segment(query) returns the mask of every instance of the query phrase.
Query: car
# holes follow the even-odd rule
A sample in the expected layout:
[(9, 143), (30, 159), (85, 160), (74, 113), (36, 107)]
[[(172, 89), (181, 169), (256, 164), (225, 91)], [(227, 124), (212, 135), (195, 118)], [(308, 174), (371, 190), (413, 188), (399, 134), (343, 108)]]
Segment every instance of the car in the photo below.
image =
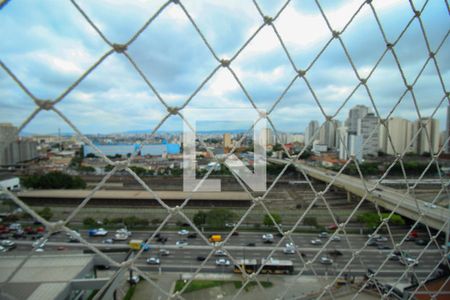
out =
[(263, 243), (268, 244), (272, 244), (274, 241), (271, 239), (266, 239), (268, 240), (263, 240)]
[(12, 235), (12, 237), (17, 239), (22, 238), (26, 238), (25, 234), (23, 230), (19, 230), (15, 231)]
[(313, 245), (318, 245), (322, 244), (322, 241), (319, 239), (314, 239), (309, 242)]
[(33, 234), (37, 232), (31, 227), (33, 226), (27, 226), (22, 230), (27, 234)]
[[(128, 281), (131, 285), (135, 285), (140, 282), (140, 278), (141, 280), (140, 276), (136, 275), (133, 275), (132, 277), (128, 279)], [(109, 267), (108, 268), (109, 270)]]
[(80, 240), (80, 233), (79, 233), (76, 231), (72, 231), (71, 233), (67, 233), (67, 234), (69, 237), (69, 242), (74, 243), (78, 243)]
[(58, 246), (57, 249), (58, 251), (62, 251), (68, 249), (66, 247), (62, 246)]
[(391, 261), (399, 261), (400, 256), (394, 253), (390, 253), (388, 256), (388, 259)]
[(239, 236), (239, 232), (238, 231), (234, 231), (232, 234), (232, 236)]
[(220, 258), (215, 261), (215, 262), (217, 266), (229, 266), (231, 264), (230, 260), (224, 258)]
[(178, 230), (178, 234), (184, 236), (189, 234), (189, 231), (187, 230), (183, 229), (179, 231)]
[(108, 233), (108, 231), (102, 228), (97, 228), (99, 229), (91, 229), (88, 231), (88, 235), (91, 236), (106, 236)]
[(287, 248), (296, 248), (297, 247), (294, 243), (290, 242), (288, 243), (286, 243), (285, 246)]
[(387, 242), (388, 240), (386, 237), (382, 236), (379, 236), (375, 237), (375, 240), (378, 242)]
[(40, 240), (40, 239), (32, 243), (32, 246), (35, 248), (41, 248), (45, 246), (48, 241), (48, 239)]
[(331, 237), (331, 241), (341, 241), (341, 237), (339, 235), (335, 235)]
[(338, 226), (335, 224), (331, 224), (326, 227), (330, 230), (334, 230), (337, 229)]
[(331, 265), (333, 264), (333, 260), (326, 256), (322, 256), (321, 258), (320, 256), (319, 262), (322, 264), (327, 265)]
[(207, 258), (204, 256), (197, 256), (196, 259), (198, 261), (203, 261)]
[(9, 235), (7, 234), (0, 234), (0, 240), (2, 240), (9, 239)]
[(9, 225), (9, 230), (16, 231), (14, 230), (18, 231), (16, 230), (22, 230), (22, 227), (20, 223), (13, 223)]
[(104, 244), (113, 244), (114, 242), (114, 240), (110, 238), (106, 239), (101, 242)]
[(0, 243), (1, 246), (6, 248), (7, 250), (11, 250), (15, 248), (16, 248), (16, 243), (10, 240), (2, 240)]
[(413, 266), (419, 265), (418, 264), (418, 260), (411, 257), (401, 256), (399, 258), (399, 262), (404, 265)]
[(254, 242), (250, 242), (246, 244), (248, 245), (246, 246), (251, 247), (255, 247), (256, 246)]
[(368, 246), (372, 246), (377, 247), (378, 245), (377, 241), (373, 239), (369, 239), (367, 243)]
[(262, 238), (264, 241), (268, 240), (272, 240), (272, 242), (274, 237), (273, 234), (269, 233), (268, 234), (264, 234), (263, 233)]
[(278, 237), (282, 237), (285, 235), (283, 233), (279, 232), (278, 232), (274, 235)]
[(192, 239), (197, 237), (197, 233), (191, 233), (187, 235), (187, 238), (191, 238)]
[(159, 265), (160, 263), (160, 259), (156, 257), (151, 257), (146, 260), (147, 264), (154, 265)]
[(162, 256), (168, 256), (170, 255), (170, 251), (166, 249), (160, 249), (159, 254)]
[(44, 252), (44, 248), (40, 247), (39, 247), (35, 249), (35, 252)]
[(4, 248), (6, 247), (0, 246), (0, 253), (5, 252), (9, 249)]
[(378, 244), (377, 247), (379, 250), (389, 250), (392, 248), (387, 245), (382, 244)]
[(286, 247), (284, 248), (283, 249), (283, 253), (286, 254), (295, 254), (295, 248), (290, 247)]
[(318, 237), (321, 238), (326, 238), (330, 235), (326, 232), (322, 232), (318, 234)]
[(128, 237), (132, 236), (132, 232), (127, 230), (127, 228), (121, 228), (117, 230), (116, 229), (116, 234), (123, 234), (127, 236)]
[(434, 204), (427, 202), (423, 205), (428, 208), (433, 209), (437, 208), (438, 207)]
[(405, 241), (415, 241), (416, 239), (417, 238), (411, 235), (408, 235), (405, 239)]
[(121, 232), (123, 233), (117, 233), (115, 234), (113, 239), (119, 241), (123, 241), (128, 239), (129, 235), (125, 234), (127, 233)]
[(236, 226), (236, 223), (226, 223), (225, 226), (227, 228), (232, 228)]
[(176, 240), (176, 246), (180, 247), (180, 248), (188, 245), (187, 241), (182, 240), (178, 240), (177, 242)]
[(216, 256), (226, 256), (226, 252), (223, 250), (219, 249), (215, 251), (214, 254)]
[(328, 251), (328, 254), (331, 256), (336, 256), (334, 257), (341, 256), (344, 254), (342, 252), (336, 249)]
[(416, 246), (417, 245), (423, 246), (428, 244), (428, 241), (427, 241), (423, 239), (416, 239), (415, 242)]

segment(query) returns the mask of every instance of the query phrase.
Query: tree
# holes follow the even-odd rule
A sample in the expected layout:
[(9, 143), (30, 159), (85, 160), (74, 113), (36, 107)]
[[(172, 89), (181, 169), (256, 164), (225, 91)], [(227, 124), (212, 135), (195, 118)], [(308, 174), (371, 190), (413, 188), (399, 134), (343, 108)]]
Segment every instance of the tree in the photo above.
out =
[(50, 172), (46, 174), (42, 175), (36, 175), (27, 176), (22, 178), (23, 185), (28, 188), (41, 189), (82, 189), (86, 187), (86, 184), (82, 178), (78, 176), (71, 176), (67, 174), (55, 171), (56, 172)]
[(312, 216), (308, 216), (304, 218), (303, 223), (306, 225), (313, 226), (317, 227), (318, 225), (317, 218)]
[[(263, 218), (263, 224), (266, 226), (273, 226), (275, 225), (272, 220), (272, 219), (269, 214), (265, 214)], [(279, 214), (273, 213), (272, 214), (273, 220), (278, 224), (282, 223), (281, 222), (281, 216)]]
[(236, 216), (236, 214), (230, 210), (225, 208), (215, 208), (210, 210), (207, 214), (206, 219), (206, 223), (209, 227), (216, 228), (223, 228), (226, 223), (231, 223), (235, 220)]
[(206, 224), (207, 214), (207, 213), (203, 211), (199, 211), (194, 215), (193, 219), (193, 223), (197, 226), (201, 226), (205, 224)]
[(86, 226), (93, 227), (91, 226), (96, 226), (97, 224), (95, 219), (91, 217), (87, 217), (83, 219), (83, 224)]
[(49, 207), (46, 207), (44, 208), (37, 213), (40, 215), (40, 216), (48, 221), (52, 218), (53, 214), (53, 213)]

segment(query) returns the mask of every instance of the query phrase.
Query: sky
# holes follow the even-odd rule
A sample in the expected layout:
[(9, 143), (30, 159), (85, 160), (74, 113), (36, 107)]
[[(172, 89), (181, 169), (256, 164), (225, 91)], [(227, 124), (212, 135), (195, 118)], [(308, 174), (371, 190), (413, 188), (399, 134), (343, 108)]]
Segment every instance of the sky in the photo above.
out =
[[(405, 89), (399, 70), (392, 54), (388, 52), (372, 73), (372, 69), (387, 47), (370, 7), (365, 4), (349, 26), (345, 26), (365, 0), (320, 1), (322, 10), (333, 30), (339, 31), (357, 72), (364, 78), (371, 75), (367, 82), (373, 102), (362, 86), (352, 93), (359, 81), (339, 41), (335, 38), (321, 54), (332, 35), (314, 0), (292, 1), (279, 13), (285, 1), (257, 1), (258, 7), (251, 1), (181, 1), (219, 59), (231, 59), (264, 22), (258, 10), (265, 16), (277, 17), (274, 24), (297, 69), (309, 69), (305, 76), (314, 92), (313, 96), (304, 80), (298, 77), (272, 27), (264, 26), (232, 62), (230, 66), (257, 107), (268, 111), (286, 89), (290, 87), (269, 115), (276, 129), (285, 132), (303, 132), (310, 120), (318, 120), (321, 124), (325, 119), (314, 97), (326, 113), (344, 121), (352, 107), (359, 104), (368, 106), (385, 118), (396, 107), (392, 115), (415, 121), (420, 116), (436, 115), (442, 131), (445, 127), (448, 99), (442, 100), (445, 95), (434, 64), (429, 62), (414, 86), (415, 105), (410, 93), (396, 105)], [(15, 0), (7, 3), (0, 11), (0, 59), (38, 99), (55, 99), (60, 95), (107, 52), (110, 48), (70, 1), (45, 1)], [(82, 132), (88, 134), (146, 130), (150, 133), (168, 112), (123, 54), (112, 53), (55, 106)], [(220, 64), (211, 53), (180, 6), (171, 2), (126, 50), (137, 64), (165, 102), (171, 106), (181, 106)], [(427, 60), (428, 52), (418, 20), (414, 19), (406, 31), (400, 34), (414, 15), (409, 2), (401, 0), (373, 0), (373, 4), (388, 41), (394, 41), (401, 37), (395, 45), (396, 54), (408, 82), (413, 83)], [(162, 5), (164, 1), (75, 0), (109, 41), (120, 44), (128, 41)], [(237, 81), (226, 68), (219, 68), (189, 103), (188, 108), (210, 109), (212, 120), (218, 108), (252, 108), (250, 103)], [(444, 83), (448, 92), (450, 72), (449, 14), (444, 0), (432, 0), (426, 5), (421, 16), (430, 47), (434, 52), (440, 46), (436, 59)], [(0, 121), (20, 126), (37, 106), (0, 67)], [(72, 132), (69, 126), (52, 111), (41, 111), (22, 131), (30, 133)], [(179, 116), (170, 116), (159, 130), (179, 130), (183, 127)], [(226, 129), (224, 122), (212, 122), (209, 127), (200, 129)], [(245, 109), (233, 116), (248, 122)], [(413, 1), (416, 9), (421, 10), (426, 1)], [(320, 52), (320, 57), (311, 65)], [(216, 128), (211, 124), (221, 124)]]

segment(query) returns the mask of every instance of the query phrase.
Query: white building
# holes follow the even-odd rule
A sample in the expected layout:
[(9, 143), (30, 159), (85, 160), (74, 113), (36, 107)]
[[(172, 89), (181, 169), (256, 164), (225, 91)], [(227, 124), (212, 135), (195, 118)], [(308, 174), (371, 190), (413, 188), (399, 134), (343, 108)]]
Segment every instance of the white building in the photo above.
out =
[(358, 123), (357, 130), (357, 135), (361, 137), (363, 145), (362, 148), (362, 156), (365, 158), (369, 156), (378, 157), (379, 139), (379, 129), (378, 131), (379, 118), (372, 113), (368, 113), (362, 118), (358, 120), (357, 125)]
[(430, 153), (436, 154), (439, 150), (439, 122), (437, 119), (427, 118), (426, 117), (420, 119), (415, 122), (413, 127), (414, 129), (414, 136), (420, 129), (420, 132), (416, 138), (414, 144), (414, 148), (417, 154)]
[(302, 134), (289, 134), (288, 136), (287, 143), (292, 143), (296, 142), (300, 143), (304, 143), (305, 139), (305, 136)]
[(358, 124), (358, 120), (363, 118), (369, 111), (369, 108), (363, 105), (356, 105), (356, 106), (351, 109), (350, 109), (348, 117), (345, 123), (345, 126), (348, 127), (348, 131), (353, 134), (357, 133)]
[(308, 126), (305, 130), (305, 144), (313, 145), (314, 140), (319, 139), (319, 136), (317, 135), (316, 134), (319, 129), (319, 125), (318, 121), (314, 120), (309, 122)]
[(17, 132), (17, 127), (16, 127), (9, 123), (0, 123), (0, 165), (13, 165), (19, 162), (26, 161), (36, 158), (38, 156), (37, 149), (37, 142), (30, 140), (23, 139), (19, 139)]
[(335, 148), (336, 146), (336, 136), (337, 128), (339, 128), (339, 121), (335, 120), (331, 120), (324, 123), (320, 129), (319, 134), (319, 140), (320, 144), (324, 144), (327, 145), (328, 149)]
[(379, 146), (381, 151), (391, 155), (400, 154), (406, 150), (408, 152), (414, 152), (413, 144), (411, 141), (413, 137), (413, 123), (408, 120), (402, 118), (394, 117), (390, 117), (386, 123), (386, 128), (384, 125), (380, 125)]

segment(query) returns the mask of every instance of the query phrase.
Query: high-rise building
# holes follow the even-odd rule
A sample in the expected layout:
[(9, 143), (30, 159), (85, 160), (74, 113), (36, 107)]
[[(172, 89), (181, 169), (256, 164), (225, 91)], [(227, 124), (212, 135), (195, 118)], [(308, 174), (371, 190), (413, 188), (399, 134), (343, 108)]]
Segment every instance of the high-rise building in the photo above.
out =
[(364, 117), (358, 120), (357, 135), (361, 137), (363, 145), (362, 146), (362, 157), (366, 158), (368, 156), (378, 157), (379, 139), (379, 129), (378, 131), (379, 118), (372, 113), (367, 113)]
[(450, 141), (446, 141), (449, 139), (450, 135), (450, 105), (448, 106), (447, 107), (447, 112), (446, 129), (446, 138), (444, 142), (444, 143), (447, 142), (446, 147), (446, 152), (449, 153), (450, 153)]
[(319, 129), (319, 125), (318, 121), (314, 120), (309, 122), (308, 126), (305, 131), (305, 144), (307, 144), (307, 143), (312, 146), (314, 140), (319, 139), (319, 138), (318, 134), (316, 137), (316, 134)]
[(265, 135), (266, 140), (266, 144), (269, 145), (273, 145), (275, 144), (275, 140), (273, 130), (270, 128), (266, 128), (262, 129), (262, 134)]
[(356, 105), (356, 106), (351, 109), (350, 109), (348, 117), (345, 123), (346, 127), (348, 127), (348, 131), (352, 134), (356, 134), (357, 132), (358, 124), (358, 120), (363, 118), (369, 111), (369, 107), (362, 105)]
[(37, 143), (34, 141), (22, 140), (18, 138), (17, 131), (17, 127), (16, 127), (9, 123), (0, 123), (0, 165), (12, 165), (22, 161), (30, 160), (38, 156), (37, 151)]
[(339, 154), (339, 158), (342, 160), (346, 160), (347, 158), (348, 148), (348, 134), (347, 127), (343, 126), (341, 127), (339, 127), (337, 131), (337, 138)]
[(347, 160), (352, 154), (358, 162), (362, 160), (362, 145), (363, 143), (362, 136), (349, 133), (348, 128), (344, 126), (338, 128), (338, 133), (339, 139), (338, 137), (339, 145), (338, 149), (339, 151), (339, 159), (343, 160)]
[(223, 136), (223, 142), (224, 148), (231, 148), (232, 146), (231, 134), (229, 133), (224, 133)]
[(335, 120), (330, 120), (332, 121), (325, 122), (320, 129), (319, 134), (319, 140), (320, 144), (322, 144), (327, 145), (328, 149), (336, 147), (336, 133), (337, 129), (339, 126), (339, 121)]
[(420, 132), (416, 138), (414, 145), (415, 152), (418, 154), (429, 153), (436, 154), (439, 150), (439, 120), (425, 117), (420, 119), (415, 122), (413, 128), (414, 132), (413, 133), (413, 137), (420, 129)]
[(305, 139), (305, 138), (303, 134), (289, 134), (288, 137), (287, 143), (294, 143), (292, 142), (304, 143)]
[(413, 152), (413, 147), (411, 142), (413, 135), (413, 124), (408, 120), (402, 118), (394, 117), (390, 117), (386, 123), (386, 127), (380, 124), (379, 146), (380, 150), (388, 154), (393, 155), (402, 153), (406, 150), (408, 152)]

